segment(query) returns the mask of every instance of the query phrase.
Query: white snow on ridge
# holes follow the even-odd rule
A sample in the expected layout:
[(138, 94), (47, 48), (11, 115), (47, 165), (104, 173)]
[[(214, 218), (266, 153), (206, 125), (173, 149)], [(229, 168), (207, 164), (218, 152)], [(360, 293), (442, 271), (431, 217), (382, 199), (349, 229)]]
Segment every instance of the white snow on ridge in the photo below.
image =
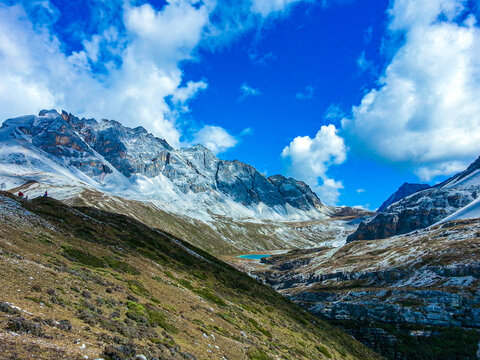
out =
[(443, 223), (448, 221), (469, 219), (480, 218), (480, 198), (478, 198), (466, 206), (458, 210), (452, 214), (443, 219), (436, 224), (435, 225)]
[(239, 220), (247, 220), (257, 222), (265, 220), (278, 221), (287, 221), (308, 220), (312, 218), (326, 218), (327, 216), (314, 210), (307, 212), (296, 209), (289, 205), (284, 208), (280, 206), (273, 209), (261, 203), (248, 207), (236, 202), (218, 191), (194, 193), (190, 191), (186, 194), (179, 191), (169, 179), (161, 174), (153, 178), (138, 174), (128, 178), (119, 172), (112, 166), (113, 173), (106, 175), (102, 182), (97, 181), (89, 177), (74, 167), (59, 163), (60, 159), (54, 158), (26, 142), (24, 146), (18, 145), (17, 141), (6, 141), (0, 142), (0, 189), (7, 190), (20, 186), (31, 180), (39, 182), (23, 192), (31, 198), (41, 196), (46, 189), (51, 196), (62, 200), (71, 198), (79, 194), (85, 189), (95, 190), (133, 200), (146, 201), (151, 202), (163, 210), (189, 216), (204, 221), (213, 221), (212, 214), (223, 216)]

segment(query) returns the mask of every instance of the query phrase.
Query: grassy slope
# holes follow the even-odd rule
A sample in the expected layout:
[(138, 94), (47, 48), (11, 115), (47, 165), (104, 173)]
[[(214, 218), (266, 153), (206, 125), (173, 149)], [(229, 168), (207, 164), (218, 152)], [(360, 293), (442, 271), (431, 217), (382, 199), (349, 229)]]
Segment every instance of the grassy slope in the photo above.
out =
[[(186, 359), (195, 357), (199, 359), (344, 359), (374, 359), (379, 357), (346, 334), (313, 317), (270, 289), (204, 252), (128, 217), (91, 208), (72, 208), (52, 199), (42, 198), (25, 202), (5, 193), (0, 193), (0, 272), (2, 276), (0, 299), (0, 352), (5, 359), (24, 359), (32, 355), (37, 359), (79, 359), (83, 356), (108, 358), (105, 348), (112, 359), (130, 359), (136, 354), (167, 359)], [(22, 335), (16, 337), (9, 328)]]
[[(151, 203), (132, 200), (104, 194), (96, 191), (84, 190), (80, 195), (64, 201), (70, 205), (77, 206), (91, 206), (107, 211), (127, 215), (136, 219), (151, 227), (160, 228), (214, 255), (236, 255), (251, 251), (272, 250), (296, 248), (309, 248), (317, 245), (321, 242), (330, 240), (336, 236), (337, 229), (323, 230), (315, 230), (314, 226), (329, 220), (318, 221), (281, 222), (266, 221), (259, 223), (244, 221), (236, 221), (226, 217), (211, 214), (215, 221), (212, 227), (201, 221), (191, 218), (166, 212)], [(30, 186), (26, 184), (20, 188), (24, 191)], [(349, 219), (355, 217), (346, 217), (343, 219)]]

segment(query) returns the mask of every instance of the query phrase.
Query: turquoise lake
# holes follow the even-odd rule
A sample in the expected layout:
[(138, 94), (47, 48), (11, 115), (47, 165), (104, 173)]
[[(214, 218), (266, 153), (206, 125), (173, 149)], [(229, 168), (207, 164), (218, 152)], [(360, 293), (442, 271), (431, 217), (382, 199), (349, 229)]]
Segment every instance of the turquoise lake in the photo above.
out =
[(271, 255), (265, 254), (253, 254), (249, 255), (241, 255), (236, 257), (238, 257), (248, 259), (260, 259), (268, 257), (272, 256)]

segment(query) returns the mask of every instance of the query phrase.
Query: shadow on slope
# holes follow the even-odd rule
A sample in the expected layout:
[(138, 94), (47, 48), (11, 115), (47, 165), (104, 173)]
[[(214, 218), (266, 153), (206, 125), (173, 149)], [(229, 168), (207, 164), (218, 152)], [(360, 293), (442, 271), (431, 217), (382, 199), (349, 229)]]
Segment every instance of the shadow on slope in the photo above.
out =
[(3, 275), (0, 308), (0, 350), (6, 358), (31, 355), (39, 359), (79, 359), (85, 356), (109, 359), (133, 359), (141, 353), (148, 359), (219, 359), (272, 359), (276, 357), (302, 359), (373, 359), (379, 357), (349, 336), (306, 312), (270, 289), (205, 252), (171, 235), (149, 227), (129, 217), (88, 207), (70, 207), (49, 197), (25, 201), (8, 193), (0, 192), (0, 215), (3, 225), (0, 231), (0, 271)]

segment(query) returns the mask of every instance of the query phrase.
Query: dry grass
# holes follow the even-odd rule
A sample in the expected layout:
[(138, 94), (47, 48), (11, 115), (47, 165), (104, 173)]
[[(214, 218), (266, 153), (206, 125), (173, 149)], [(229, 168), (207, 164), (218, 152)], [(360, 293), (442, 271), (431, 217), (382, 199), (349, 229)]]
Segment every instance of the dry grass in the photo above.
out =
[[(325, 348), (332, 359), (372, 359), (378, 357), (350, 337), (305, 312), (268, 288), (204, 252), (167, 234), (161, 233), (128, 217), (89, 208), (70, 208), (52, 199), (37, 199), (0, 214), (0, 272), (2, 276), (0, 299), (22, 309), (20, 313), (22, 317), (41, 326), (43, 332), (41, 336), (20, 332), (16, 335), (8, 331), (9, 323), (18, 315), (0, 311), (0, 351), (4, 359), (68, 359), (105, 357), (105, 348), (111, 355), (121, 347), (126, 360), (134, 357), (127, 352), (180, 360), (191, 353), (199, 359), (255, 359), (262, 355), (266, 359), (323, 359)], [(67, 319), (71, 322), (72, 330), (63, 329), (57, 323)], [(0, 197), (0, 208), (8, 206), (4, 198)]]

